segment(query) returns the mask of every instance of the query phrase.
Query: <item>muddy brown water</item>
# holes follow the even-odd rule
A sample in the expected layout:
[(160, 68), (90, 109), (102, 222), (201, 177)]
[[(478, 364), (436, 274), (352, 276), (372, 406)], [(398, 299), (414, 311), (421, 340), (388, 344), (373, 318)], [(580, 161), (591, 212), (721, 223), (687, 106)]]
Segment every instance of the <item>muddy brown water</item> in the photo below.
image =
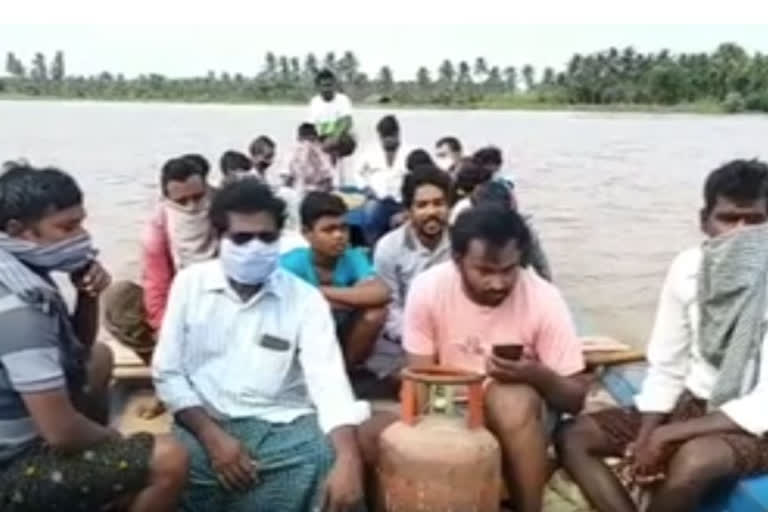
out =
[[(650, 330), (656, 298), (667, 266), (676, 252), (698, 242), (697, 210), (700, 206), (702, 181), (709, 170), (734, 157), (768, 157), (768, 117), (536, 112), (397, 110), (405, 142), (431, 149), (435, 140), (444, 135), (457, 135), (469, 149), (494, 142), (504, 150), (506, 167), (514, 176), (521, 208), (532, 215), (553, 265), (556, 280), (587, 330), (615, 336), (642, 347)], [(54, 164), (74, 174), (86, 192), (88, 224), (100, 247), (103, 258), (118, 279), (138, 275), (138, 238), (158, 194), (158, 170), (165, 159), (186, 152), (201, 152), (215, 165), (224, 149), (243, 149), (255, 135), (268, 134), (278, 142), (278, 154), (284, 156), (292, 145), (295, 128), (307, 114), (304, 107), (73, 102), (0, 102), (0, 160), (24, 156), (36, 164)], [(363, 142), (374, 140), (374, 125), (384, 110), (362, 109), (355, 113), (356, 130)]]

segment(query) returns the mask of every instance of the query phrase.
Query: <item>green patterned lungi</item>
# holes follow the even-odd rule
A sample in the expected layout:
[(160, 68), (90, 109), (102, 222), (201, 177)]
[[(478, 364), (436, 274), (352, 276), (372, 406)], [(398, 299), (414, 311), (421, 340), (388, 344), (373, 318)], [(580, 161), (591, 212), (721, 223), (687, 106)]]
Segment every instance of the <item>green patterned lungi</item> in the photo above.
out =
[(329, 439), (319, 428), (316, 415), (302, 416), (290, 423), (271, 423), (255, 418), (228, 420), (219, 423), (223, 429), (242, 442), (250, 454), (259, 464), (259, 483), (246, 492), (228, 491), (220, 484), (203, 447), (191, 433), (179, 425), (174, 426), (174, 433), (189, 451), (190, 459), (189, 479), (182, 501), (181, 511), (190, 512), (311, 512), (320, 493), (321, 487), (334, 462), (334, 453)]

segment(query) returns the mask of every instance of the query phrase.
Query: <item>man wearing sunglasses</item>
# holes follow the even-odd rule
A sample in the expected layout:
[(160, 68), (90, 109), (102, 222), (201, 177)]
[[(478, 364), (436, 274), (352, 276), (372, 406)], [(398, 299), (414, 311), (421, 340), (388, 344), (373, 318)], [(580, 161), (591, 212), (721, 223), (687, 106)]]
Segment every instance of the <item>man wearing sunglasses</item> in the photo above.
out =
[(215, 196), (209, 213), (212, 224), (220, 234), (219, 258), (183, 269), (174, 280), (153, 363), (153, 377), (158, 394), (175, 416), (174, 432), (190, 452), (190, 477), (181, 508), (194, 512), (265, 510), (304, 512), (312, 510), (355, 511), (362, 501), (361, 464), (355, 438), (357, 425), (369, 417), (368, 404), (356, 402), (344, 371), (344, 364), (329, 306), (317, 289), (279, 267), (279, 239), (285, 216), (285, 203), (255, 178), (245, 178), (224, 186)]

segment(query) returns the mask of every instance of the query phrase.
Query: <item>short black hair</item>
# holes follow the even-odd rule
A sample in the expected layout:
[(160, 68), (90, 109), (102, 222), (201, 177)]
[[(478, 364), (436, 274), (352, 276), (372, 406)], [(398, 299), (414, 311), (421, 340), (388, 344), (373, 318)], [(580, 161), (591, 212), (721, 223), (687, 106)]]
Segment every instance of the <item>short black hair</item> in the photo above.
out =
[(718, 197), (722, 197), (735, 201), (754, 201), (762, 199), (768, 199), (768, 165), (756, 159), (749, 160), (739, 159), (727, 163), (711, 172), (705, 181), (704, 192), (705, 214), (711, 213), (716, 204)]
[(197, 175), (205, 182), (207, 175), (207, 170), (201, 167), (199, 162), (187, 155), (166, 161), (161, 170), (161, 179), (160, 181), (162, 194), (167, 196), (167, 186), (170, 181), (185, 181), (191, 177)]
[(446, 201), (450, 204), (452, 193), (453, 183), (449, 174), (435, 167), (420, 167), (405, 175), (401, 189), (403, 204), (407, 209), (411, 207), (417, 190), (422, 186), (427, 185), (432, 185), (440, 189), (444, 194)]
[(483, 204), (495, 204), (507, 208), (512, 208), (512, 194), (509, 186), (501, 182), (493, 180), (477, 185), (473, 192), (471, 198), (472, 205), (475, 206)]
[(484, 204), (464, 210), (457, 218), (450, 231), (452, 253), (464, 257), (472, 240), (480, 240), (499, 248), (514, 240), (521, 253), (521, 266), (527, 266), (530, 260), (530, 254), (532, 242), (531, 232), (520, 214), (509, 208), (504, 208), (495, 204)]
[(286, 217), (286, 205), (283, 200), (275, 196), (269, 187), (256, 177), (245, 177), (245, 178), (227, 183), (215, 194), (209, 210), (209, 218), (212, 225), (220, 235), (229, 229), (229, 213), (235, 213), (248, 214), (262, 212), (266, 212), (272, 215), (279, 230), (282, 230)]
[(476, 186), (491, 180), (493, 176), (492, 172), (478, 163), (473, 159), (463, 159), (460, 164), (458, 172), (456, 176), (456, 188), (458, 193), (465, 195), (472, 193)]
[(319, 136), (316, 128), (314, 124), (310, 123), (303, 123), (298, 127), (297, 134), (298, 140), (315, 139)]
[(249, 146), (249, 152), (251, 156), (253, 156), (260, 152), (262, 148), (268, 147), (274, 149), (276, 146), (275, 142), (269, 137), (265, 135), (260, 135), (251, 142)]
[(400, 127), (399, 123), (394, 115), (386, 115), (379, 120), (376, 126), (376, 129), (379, 135), (383, 137), (396, 135), (400, 133)]
[(426, 151), (422, 149), (415, 149), (407, 155), (405, 164), (408, 171), (413, 171), (421, 167), (434, 167), (435, 164), (430, 154)]
[(457, 153), (461, 153), (463, 149), (462, 145), (458, 138), (451, 136), (446, 136), (439, 139), (436, 144), (436, 148), (443, 145), (447, 145), (453, 152)]
[(250, 158), (249, 158), (243, 153), (233, 150), (228, 150), (222, 154), (219, 163), (222, 174), (226, 176), (233, 172), (242, 171), (247, 171), (252, 169), (253, 164)]
[(502, 165), (502, 152), (498, 147), (492, 146), (488, 146), (478, 150), (474, 153), (472, 158), (477, 164), (482, 165), (492, 164), (493, 165)]
[(210, 165), (208, 161), (205, 157), (200, 154), (191, 153), (189, 154), (184, 154), (181, 158), (189, 161), (200, 167), (203, 173), (203, 177), (207, 177), (207, 176), (210, 171)]
[(24, 223), (37, 222), (46, 216), (61, 210), (83, 204), (83, 194), (75, 180), (68, 174), (56, 168), (51, 167), (41, 168), (9, 163), (5, 171), (0, 177), (0, 230), (5, 230), (9, 221), (14, 220)]
[(342, 198), (337, 195), (331, 193), (318, 191), (312, 191), (307, 194), (301, 203), (300, 208), (300, 218), (303, 227), (311, 230), (316, 222), (322, 217), (328, 216), (339, 217), (343, 216), (347, 213), (348, 209)]
[(315, 77), (315, 84), (318, 85), (322, 81), (327, 80), (331, 80), (336, 81), (336, 76), (329, 68), (325, 68), (318, 71)]

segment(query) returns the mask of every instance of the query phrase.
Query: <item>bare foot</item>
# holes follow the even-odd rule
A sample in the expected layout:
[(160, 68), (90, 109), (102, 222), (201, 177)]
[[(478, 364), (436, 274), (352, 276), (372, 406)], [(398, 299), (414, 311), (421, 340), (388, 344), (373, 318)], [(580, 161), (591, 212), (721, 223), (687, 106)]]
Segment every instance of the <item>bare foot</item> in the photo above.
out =
[(151, 404), (147, 405), (143, 405), (138, 408), (138, 416), (145, 420), (151, 420), (165, 413), (166, 409), (163, 403), (158, 399), (154, 398)]

